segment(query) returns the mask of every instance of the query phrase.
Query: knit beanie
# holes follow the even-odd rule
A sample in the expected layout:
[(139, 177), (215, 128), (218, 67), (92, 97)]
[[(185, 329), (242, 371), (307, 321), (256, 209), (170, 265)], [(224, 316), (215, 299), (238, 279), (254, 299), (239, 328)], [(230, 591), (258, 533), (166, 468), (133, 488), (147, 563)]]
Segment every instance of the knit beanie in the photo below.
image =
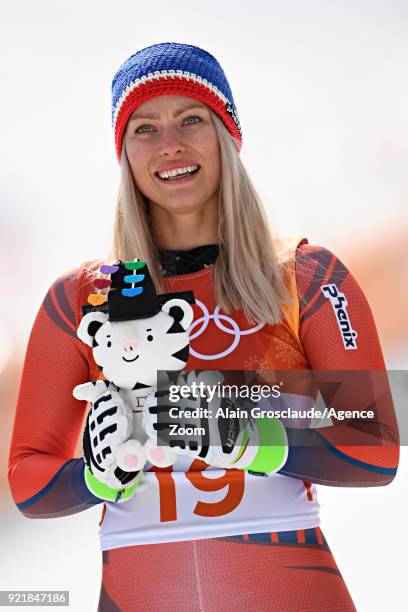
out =
[(119, 68), (112, 81), (112, 121), (115, 139), (116, 154), (120, 162), (122, 142), (127, 122), (134, 110), (147, 101), (158, 96), (174, 94), (190, 97), (204, 104), (213, 110), (221, 119), (234, 140), (239, 152), (242, 144), (242, 134), (237, 112), (229, 84), (225, 74), (219, 63), (210, 53), (196, 46), (177, 43), (160, 43), (145, 48), (132, 55)]

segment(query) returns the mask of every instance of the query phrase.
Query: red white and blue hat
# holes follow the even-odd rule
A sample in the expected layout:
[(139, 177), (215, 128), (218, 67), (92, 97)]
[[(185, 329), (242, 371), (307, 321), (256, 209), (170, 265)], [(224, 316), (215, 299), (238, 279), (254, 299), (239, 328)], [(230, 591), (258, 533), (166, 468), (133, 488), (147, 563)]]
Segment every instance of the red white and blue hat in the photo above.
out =
[(176, 94), (190, 97), (203, 103), (217, 113), (234, 139), (239, 151), (242, 144), (242, 134), (237, 112), (229, 84), (225, 74), (219, 63), (210, 53), (196, 46), (177, 43), (160, 43), (140, 50), (126, 60), (117, 71), (112, 82), (112, 119), (117, 157), (120, 162), (122, 140), (127, 122), (134, 110), (148, 100), (158, 96)]

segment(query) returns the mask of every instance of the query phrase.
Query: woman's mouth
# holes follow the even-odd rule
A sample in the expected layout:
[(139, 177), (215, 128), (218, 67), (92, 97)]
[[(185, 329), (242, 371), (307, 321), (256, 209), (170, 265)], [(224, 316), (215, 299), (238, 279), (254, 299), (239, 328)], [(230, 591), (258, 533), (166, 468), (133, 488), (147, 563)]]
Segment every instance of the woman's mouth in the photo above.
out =
[(195, 175), (197, 175), (201, 167), (200, 165), (194, 165), (190, 166), (181, 166), (178, 168), (153, 173), (160, 182), (165, 183), (183, 183), (191, 181), (194, 179)]

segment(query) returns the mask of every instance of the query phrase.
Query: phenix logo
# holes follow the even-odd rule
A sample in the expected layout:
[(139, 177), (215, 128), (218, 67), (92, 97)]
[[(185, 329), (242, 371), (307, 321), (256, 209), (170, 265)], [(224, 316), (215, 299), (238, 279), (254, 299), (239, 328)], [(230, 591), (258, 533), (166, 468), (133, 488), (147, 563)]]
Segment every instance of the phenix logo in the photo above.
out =
[(335, 284), (329, 284), (321, 287), (321, 290), (326, 298), (330, 300), (333, 309), (335, 313), (336, 317), (342, 337), (344, 346), (346, 350), (357, 349), (356, 339), (359, 334), (354, 330), (352, 328), (348, 313), (346, 309), (348, 303), (344, 293), (340, 292)]

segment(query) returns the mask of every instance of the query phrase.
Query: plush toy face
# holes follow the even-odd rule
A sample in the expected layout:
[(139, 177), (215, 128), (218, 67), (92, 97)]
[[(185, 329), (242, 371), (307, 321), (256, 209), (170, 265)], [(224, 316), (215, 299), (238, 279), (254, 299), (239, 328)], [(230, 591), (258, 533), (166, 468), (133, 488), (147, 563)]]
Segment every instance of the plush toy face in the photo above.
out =
[(165, 303), (159, 313), (149, 318), (118, 322), (110, 322), (106, 314), (101, 312), (90, 312), (82, 318), (77, 334), (80, 339), (93, 348), (93, 354), (95, 361), (101, 368), (106, 379), (123, 389), (133, 389), (137, 383), (152, 386), (157, 383), (157, 370), (167, 370), (178, 371), (183, 369), (188, 359), (189, 342), (187, 332), (193, 318), (193, 312), (189, 303), (180, 299), (172, 299)]

